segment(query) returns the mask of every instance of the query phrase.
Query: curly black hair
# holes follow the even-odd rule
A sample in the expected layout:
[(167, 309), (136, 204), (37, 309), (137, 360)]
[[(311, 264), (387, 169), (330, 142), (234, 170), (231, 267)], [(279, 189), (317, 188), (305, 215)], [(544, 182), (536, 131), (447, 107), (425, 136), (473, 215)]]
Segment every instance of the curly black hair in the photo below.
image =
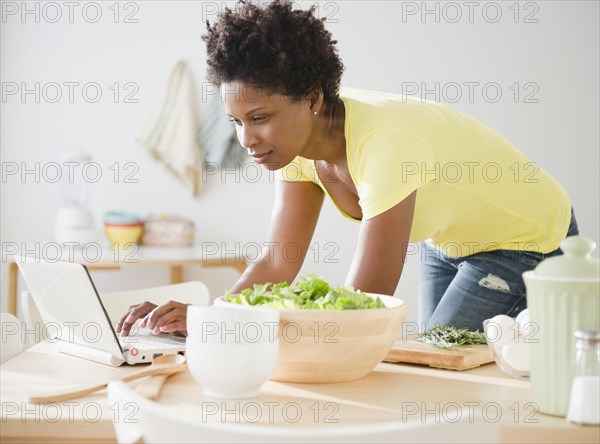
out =
[(324, 24), (325, 18), (321, 19), (314, 16), (314, 5), (308, 10), (293, 10), (290, 0), (276, 0), (263, 7), (241, 0), (233, 10), (226, 8), (218, 14), (216, 21), (212, 26), (206, 21), (208, 33), (202, 36), (207, 45), (208, 80), (220, 87), (222, 83), (237, 81), (283, 94), (294, 100), (300, 100), (319, 90), (323, 91), (325, 102), (334, 103), (337, 99), (344, 66), (337, 53), (336, 42), (330, 32), (326, 30)]

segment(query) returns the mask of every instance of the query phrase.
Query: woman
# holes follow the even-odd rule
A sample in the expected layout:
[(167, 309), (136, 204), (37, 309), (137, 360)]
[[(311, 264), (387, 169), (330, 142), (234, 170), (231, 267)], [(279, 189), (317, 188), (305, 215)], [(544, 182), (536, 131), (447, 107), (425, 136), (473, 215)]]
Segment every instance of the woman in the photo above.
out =
[[(419, 317), (423, 328), (441, 324), (480, 330), (483, 320), (502, 313), (513, 317), (526, 307), (525, 290), (521, 275), (545, 257), (562, 253), (557, 247), (563, 238), (579, 233), (569, 197), (560, 184), (487, 126), (444, 105), (373, 91), (340, 88), (343, 66), (330, 33), (311, 11), (294, 10), (289, 1), (277, 1), (262, 8), (246, 2), (234, 10), (224, 10), (203, 38), (207, 44), (209, 80), (219, 86), (226, 111), (236, 126), (239, 141), (260, 165), (278, 172), (275, 203), (266, 245), (300, 244), (304, 255), (308, 249), (325, 195), (329, 195), (344, 216), (360, 223), (358, 244), (345, 284), (364, 291), (392, 295), (399, 281), (409, 242), (422, 242)], [(294, 280), (304, 260), (287, 262), (281, 248), (265, 249), (260, 260), (250, 266), (229, 292), (234, 293), (258, 283)], [(158, 308), (147, 302), (131, 308), (116, 328), (126, 335), (134, 322), (144, 316), (141, 324), (160, 332), (185, 332), (185, 305), (173, 301)]]

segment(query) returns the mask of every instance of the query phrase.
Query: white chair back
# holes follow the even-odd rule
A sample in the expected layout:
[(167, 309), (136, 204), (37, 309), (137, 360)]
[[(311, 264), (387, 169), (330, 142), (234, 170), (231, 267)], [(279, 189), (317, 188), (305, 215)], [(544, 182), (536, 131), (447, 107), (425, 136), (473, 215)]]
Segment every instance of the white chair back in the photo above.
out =
[(0, 313), (0, 330), (1, 334), (0, 351), (0, 364), (2, 364), (20, 353), (23, 349), (22, 334), (22, 327), (20, 321), (13, 315), (9, 313)]
[(340, 424), (324, 427), (311, 426), (306, 428), (270, 425), (215, 422), (203, 422), (199, 416), (187, 415), (175, 406), (165, 406), (145, 398), (136, 392), (124, 382), (116, 380), (109, 383), (108, 388), (109, 404), (118, 416), (113, 420), (118, 443), (306, 443), (310, 442), (327, 443), (381, 443), (434, 442), (477, 443), (498, 442), (499, 437), (497, 425), (467, 412), (458, 412), (458, 419), (454, 422), (435, 421), (423, 422), (418, 417), (408, 421), (402, 421), (400, 413), (398, 421), (364, 425), (346, 425)]
[(44, 327), (44, 323), (39, 312), (31, 294), (29, 291), (23, 291), (20, 298), (26, 331), (24, 343), (26, 347), (30, 347), (40, 342), (46, 338), (47, 331)]

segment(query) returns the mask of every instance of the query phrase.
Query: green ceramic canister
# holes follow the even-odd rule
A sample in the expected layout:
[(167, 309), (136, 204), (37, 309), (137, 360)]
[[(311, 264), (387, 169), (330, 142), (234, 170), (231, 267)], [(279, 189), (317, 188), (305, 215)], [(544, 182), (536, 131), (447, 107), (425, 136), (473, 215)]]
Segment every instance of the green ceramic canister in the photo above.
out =
[(600, 261), (590, 256), (596, 246), (596, 242), (580, 236), (573, 236), (561, 241), (560, 247), (564, 255), (550, 257), (540, 263), (534, 270), (525, 272), (523, 276), (526, 287), (530, 322), (534, 325), (535, 331), (531, 336), (531, 380), (534, 402), (540, 412), (564, 417), (567, 412), (573, 373), (575, 355), (574, 334), (575, 330), (600, 330)]

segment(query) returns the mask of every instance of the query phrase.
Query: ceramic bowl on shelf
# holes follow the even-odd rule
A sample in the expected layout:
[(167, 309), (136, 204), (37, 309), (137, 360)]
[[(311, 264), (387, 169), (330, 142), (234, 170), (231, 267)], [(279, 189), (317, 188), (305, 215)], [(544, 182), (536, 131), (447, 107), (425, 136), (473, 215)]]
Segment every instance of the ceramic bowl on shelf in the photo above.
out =
[[(383, 295), (370, 294), (371, 297), (379, 297), (386, 308), (343, 310), (292, 309), (270, 309), (278, 311), (280, 316), (279, 339), (279, 358), (272, 380), (301, 383), (327, 383), (351, 381), (364, 377), (386, 356), (399, 334), (407, 312), (407, 304), (401, 299)], [(247, 306), (231, 303), (220, 297), (215, 300), (214, 305), (220, 307), (240, 308), (246, 310), (265, 309), (259, 306)]]
[(117, 246), (124, 248), (129, 244), (137, 244), (141, 238), (144, 227), (142, 222), (136, 224), (120, 225), (105, 224), (104, 228), (104, 232), (107, 238), (113, 246)]
[(104, 216), (104, 232), (113, 247), (124, 248), (132, 244), (137, 244), (140, 240), (144, 230), (144, 223), (138, 216), (133, 213), (119, 212), (107, 212)]

